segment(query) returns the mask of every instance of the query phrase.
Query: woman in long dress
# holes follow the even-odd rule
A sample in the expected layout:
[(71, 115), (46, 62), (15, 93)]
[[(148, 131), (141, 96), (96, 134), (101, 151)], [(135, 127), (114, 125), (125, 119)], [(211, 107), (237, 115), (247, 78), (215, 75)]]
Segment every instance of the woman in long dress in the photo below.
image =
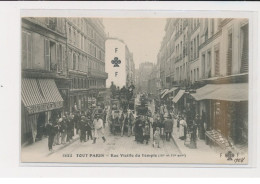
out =
[(184, 140), (185, 140), (186, 136), (186, 132), (187, 124), (185, 120), (184, 121), (184, 117), (181, 117), (179, 131), (179, 139)]

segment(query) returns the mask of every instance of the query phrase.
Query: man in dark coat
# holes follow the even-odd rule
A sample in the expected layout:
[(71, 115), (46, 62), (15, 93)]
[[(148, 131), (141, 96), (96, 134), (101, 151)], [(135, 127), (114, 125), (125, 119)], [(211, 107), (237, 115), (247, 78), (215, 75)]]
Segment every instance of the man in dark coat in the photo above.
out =
[(67, 119), (67, 142), (70, 142), (72, 140), (74, 129), (73, 117), (71, 114)]
[[(80, 126), (79, 125), (81, 120), (80, 115), (80, 111), (76, 111), (74, 115), (74, 117), (72, 121), (73, 126), (76, 128), (76, 133), (78, 133), (78, 131), (80, 128)], [(74, 136), (74, 132), (73, 130), (72, 136)]]
[(192, 125), (191, 126), (190, 130), (191, 128), (191, 137), (190, 146), (189, 147), (193, 149), (196, 149), (197, 147), (197, 128), (198, 126), (195, 120), (194, 120)]
[(138, 118), (135, 124), (135, 140), (140, 143), (143, 143), (144, 139), (143, 134), (143, 121), (142, 121), (140, 116), (138, 116)]
[(173, 130), (173, 120), (169, 118), (171, 117), (168, 115), (167, 115), (165, 120), (164, 121), (165, 130), (166, 138), (167, 141), (170, 141), (171, 134)]
[(88, 116), (86, 120), (87, 124), (86, 126), (87, 136), (87, 140), (91, 139), (92, 141), (93, 139), (92, 134), (92, 130), (94, 129), (93, 125), (94, 126), (92, 121), (91, 120), (90, 116), (89, 118)]
[(49, 151), (53, 151), (53, 148), (52, 148), (54, 140), (55, 133), (55, 129), (51, 121), (49, 121), (49, 122), (46, 126), (46, 132), (48, 136), (48, 145)]
[(82, 116), (80, 122), (79, 122), (80, 136), (80, 142), (84, 142), (82, 141), (86, 142), (86, 125), (85, 116)]

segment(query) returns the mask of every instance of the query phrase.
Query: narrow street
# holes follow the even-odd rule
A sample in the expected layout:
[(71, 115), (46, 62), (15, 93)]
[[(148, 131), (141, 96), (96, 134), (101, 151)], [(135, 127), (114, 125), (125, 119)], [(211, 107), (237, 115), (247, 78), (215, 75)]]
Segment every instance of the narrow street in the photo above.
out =
[[(161, 155), (180, 154), (180, 151), (172, 140), (169, 142), (165, 141), (161, 141), (160, 148), (154, 148), (152, 145), (152, 138), (148, 144), (141, 144), (136, 142), (134, 136), (129, 137), (125, 134), (122, 138), (119, 134), (114, 135), (110, 133), (108, 125), (106, 125), (105, 132), (106, 141), (104, 144), (101, 138), (97, 139), (96, 144), (92, 144), (92, 141), (90, 140), (86, 142), (81, 142), (78, 140), (63, 149), (59, 150), (48, 156), (51, 160), (59, 157), (64, 154), (72, 155), (83, 154), (103, 154), (108, 155), (120, 153), (121, 154), (151, 154)], [(149, 107), (153, 113), (154, 106), (152, 102)]]

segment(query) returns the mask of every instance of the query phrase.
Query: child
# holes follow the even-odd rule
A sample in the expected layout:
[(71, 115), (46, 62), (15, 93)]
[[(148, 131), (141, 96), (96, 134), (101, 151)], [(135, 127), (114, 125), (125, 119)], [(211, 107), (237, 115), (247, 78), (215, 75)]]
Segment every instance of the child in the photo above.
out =
[(159, 149), (160, 147), (159, 148), (160, 136), (160, 128), (158, 127), (156, 127), (156, 129), (154, 133), (154, 137), (153, 146), (154, 148), (157, 144)]

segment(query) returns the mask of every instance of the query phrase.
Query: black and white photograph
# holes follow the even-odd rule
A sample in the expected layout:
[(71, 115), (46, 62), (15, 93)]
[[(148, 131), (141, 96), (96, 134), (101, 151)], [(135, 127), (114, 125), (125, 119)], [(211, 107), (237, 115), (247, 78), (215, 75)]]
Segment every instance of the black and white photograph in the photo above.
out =
[(114, 18), (104, 17), (84, 17), (22, 16), (21, 21), (21, 85), (20, 158), (22, 163), (128, 164), (199, 164), (248, 165), (249, 130), (248, 124), (249, 76), (249, 22), (249, 18), (187, 17), (169, 17), (165, 18), (127, 17)]

